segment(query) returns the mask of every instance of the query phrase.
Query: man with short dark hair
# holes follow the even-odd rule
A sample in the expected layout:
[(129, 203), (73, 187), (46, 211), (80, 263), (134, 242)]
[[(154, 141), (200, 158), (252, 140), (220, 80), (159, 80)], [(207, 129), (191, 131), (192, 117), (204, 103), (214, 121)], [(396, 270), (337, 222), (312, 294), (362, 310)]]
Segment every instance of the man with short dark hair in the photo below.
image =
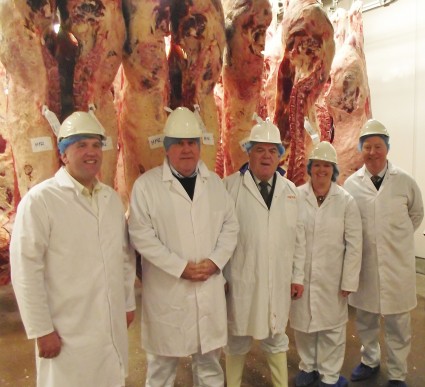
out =
[(10, 246), (12, 282), (22, 318), (28, 337), (36, 339), (37, 349), (37, 387), (62, 387), (91, 386), (114, 387), (124, 386), (128, 360), (127, 328), (134, 318), (135, 302), (134, 292), (135, 264), (134, 252), (130, 249), (123, 206), (119, 197), (113, 189), (98, 181), (96, 177), (102, 162), (102, 141), (105, 135), (103, 127), (89, 112), (75, 112), (62, 123), (58, 135), (58, 146), (64, 166), (53, 177), (31, 188), (19, 204)]

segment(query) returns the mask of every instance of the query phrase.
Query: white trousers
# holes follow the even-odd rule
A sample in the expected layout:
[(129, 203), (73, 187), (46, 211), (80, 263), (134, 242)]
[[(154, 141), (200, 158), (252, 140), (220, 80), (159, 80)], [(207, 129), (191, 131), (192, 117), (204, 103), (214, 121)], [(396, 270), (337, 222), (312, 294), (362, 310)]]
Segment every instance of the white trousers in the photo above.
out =
[[(225, 353), (231, 355), (243, 355), (247, 354), (250, 350), (252, 345), (253, 340), (253, 336), (237, 336), (229, 335), (227, 345), (224, 349)], [(261, 349), (265, 352), (273, 354), (277, 353), (286, 352), (288, 348), (289, 341), (287, 335), (283, 333), (284, 334), (278, 334), (259, 341)]]
[[(224, 387), (224, 376), (222, 368), (219, 362), (222, 349), (218, 349), (204, 354), (198, 353), (192, 355), (192, 365), (193, 383), (194, 387)], [(161, 356), (147, 353), (147, 364), (146, 387), (173, 387), (175, 381), (178, 363), (180, 358), (176, 357)]]
[[(405, 380), (407, 373), (407, 359), (411, 346), (411, 319), (410, 312), (388, 315), (383, 315), (384, 323), (384, 335), (387, 353), (387, 360), (388, 378), (391, 380)], [(371, 367), (375, 367), (380, 363), (381, 353), (379, 341), (380, 323), (381, 314), (367, 312), (358, 308), (356, 314), (356, 324), (358, 333), (362, 344), (361, 351), (361, 362)]]
[(297, 350), (301, 360), (299, 364), (300, 371), (311, 372), (316, 370), (320, 373), (322, 382), (329, 384), (333, 384), (337, 383), (343, 363), (345, 354), (346, 338), (346, 324), (333, 329), (309, 333), (294, 330), (294, 336)]

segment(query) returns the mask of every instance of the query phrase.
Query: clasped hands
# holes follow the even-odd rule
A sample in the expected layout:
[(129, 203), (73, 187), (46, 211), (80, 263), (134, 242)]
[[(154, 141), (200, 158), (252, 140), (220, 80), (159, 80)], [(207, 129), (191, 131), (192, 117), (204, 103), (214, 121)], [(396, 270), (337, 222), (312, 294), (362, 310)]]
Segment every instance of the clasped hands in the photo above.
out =
[(219, 269), (213, 261), (207, 258), (197, 263), (193, 262), (188, 262), (182, 274), (181, 273), (181, 278), (192, 281), (196, 282), (197, 281), (205, 281), (215, 273), (219, 270)]

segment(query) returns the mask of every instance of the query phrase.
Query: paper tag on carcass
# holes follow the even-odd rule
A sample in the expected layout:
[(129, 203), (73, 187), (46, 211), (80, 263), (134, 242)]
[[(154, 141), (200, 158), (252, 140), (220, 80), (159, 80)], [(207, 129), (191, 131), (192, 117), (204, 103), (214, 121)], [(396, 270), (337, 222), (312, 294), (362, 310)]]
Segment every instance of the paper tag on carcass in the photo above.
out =
[(40, 152), (53, 150), (53, 146), (51, 137), (39, 137), (30, 139), (31, 143), (32, 151), (35, 153)]
[(164, 134), (160, 134), (158, 135), (156, 135), (148, 137), (149, 145), (150, 149), (155, 149), (163, 147)]
[(47, 106), (45, 105), (43, 105), (42, 109), (42, 113), (45, 117), (49, 123), (55, 135), (57, 136), (59, 132), (59, 129), (61, 125), (55, 113), (49, 110)]
[(249, 137), (247, 137), (245, 138), (239, 142), (239, 144), (241, 147), (242, 151), (247, 152), (246, 145), (250, 140), (249, 141)]
[(113, 142), (111, 137), (110, 136), (103, 140), (102, 143), (103, 144), (102, 149), (104, 151), (108, 151), (113, 149)]
[(202, 141), (204, 145), (214, 145), (214, 137), (213, 133), (203, 133), (202, 137)]

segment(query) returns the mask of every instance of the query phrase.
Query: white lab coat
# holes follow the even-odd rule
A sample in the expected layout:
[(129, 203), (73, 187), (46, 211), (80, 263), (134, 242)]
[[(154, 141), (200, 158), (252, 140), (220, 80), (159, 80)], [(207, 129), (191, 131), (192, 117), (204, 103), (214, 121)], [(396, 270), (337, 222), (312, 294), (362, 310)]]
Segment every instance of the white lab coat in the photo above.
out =
[(134, 255), (129, 247), (123, 206), (117, 194), (109, 187), (103, 184), (98, 197), (99, 216), (95, 214), (86, 198), (77, 190), (66, 171), (61, 168), (54, 177), (35, 186), (24, 196), (19, 204), (10, 246), (12, 282), (28, 338), (37, 338), (56, 330), (62, 339), (61, 353), (54, 359), (37, 358), (37, 369), (38, 385), (45, 387), (90, 387), (94, 386), (113, 387), (124, 385), (127, 368), (128, 349), (126, 319), (126, 312), (135, 310), (134, 286), (135, 272)]
[(270, 210), (267, 207), (250, 172), (237, 172), (224, 180), (227, 189), (235, 201), (237, 215), (240, 225), (240, 230), (237, 247), (225, 270), (225, 276), (229, 283), (228, 306), (228, 322), (229, 334), (237, 336), (251, 336), (255, 339), (261, 340), (280, 333), (285, 333), (291, 301), (291, 283), (303, 284), (304, 275), (305, 243), (304, 227), (299, 216), (301, 202), (295, 185), (278, 173)]
[(363, 233), (363, 254), (359, 288), (357, 292), (349, 296), (349, 304), (355, 307), (372, 313), (395, 314), (406, 312), (413, 309), (416, 305), (416, 289), (414, 239), (414, 231), (419, 227), (424, 215), (423, 203), (420, 190), (414, 179), (405, 172), (388, 162), (388, 169), (378, 192), (365, 172), (364, 166), (354, 174), (347, 179), (344, 186), (356, 200), (362, 217)]
[(342, 297), (341, 290), (355, 292), (358, 287), (362, 247), (362, 233), (360, 213), (353, 197), (347, 192), (336, 184), (332, 183), (328, 195), (319, 208), (310, 181), (299, 188), (301, 198), (303, 199), (302, 216), (306, 234), (306, 253), (304, 291), (301, 299), (293, 301), (290, 314), (290, 323), (292, 328), (307, 333), (333, 329), (344, 324), (348, 321), (348, 311), (347, 298)]
[[(199, 352), (206, 353), (225, 345), (227, 340), (224, 280), (221, 270), (229, 259), (235, 247), (239, 227), (234, 211), (234, 204), (217, 175), (209, 171), (203, 162), (199, 162), (193, 200), (190, 199), (180, 182), (174, 177), (166, 160), (163, 165), (146, 172), (136, 180), (132, 191), (129, 224), (130, 237), (133, 245), (142, 254), (142, 347), (149, 353), (165, 356), (186, 356)], [(210, 259), (221, 269), (204, 282), (194, 282), (180, 278), (188, 262), (198, 262), (206, 258)]]

